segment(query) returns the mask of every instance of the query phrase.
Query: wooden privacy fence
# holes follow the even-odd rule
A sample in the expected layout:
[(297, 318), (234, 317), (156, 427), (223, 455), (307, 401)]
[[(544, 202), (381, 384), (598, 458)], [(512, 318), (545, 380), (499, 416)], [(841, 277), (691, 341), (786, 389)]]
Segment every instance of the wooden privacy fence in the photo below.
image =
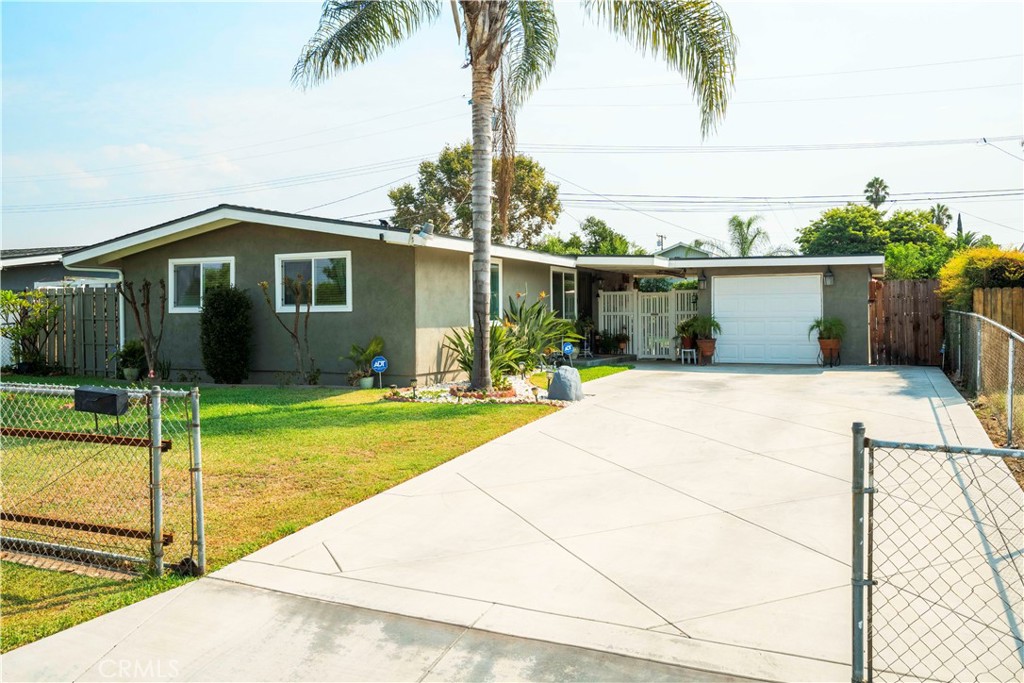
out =
[(1020, 334), (1024, 334), (1024, 287), (1006, 287), (1004, 288), (979, 288), (973, 290), (973, 312), (990, 319), (1007, 327)]
[(57, 325), (46, 346), (46, 362), (52, 365), (59, 365), (71, 374), (115, 377), (116, 363), (109, 358), (119, 349), (120, 311), (118, 296), (114, 285), (59, 288), (43, 290), (60, 308), (57, 318)]
[(936, 293), (938, 280), (909, 280), (877, 281), (873, 280), (870, 285), (869, 306), (871, 353), (871, 363), (885, 365), (941, 365), (941, 355), (943, 336), (943, 307)]

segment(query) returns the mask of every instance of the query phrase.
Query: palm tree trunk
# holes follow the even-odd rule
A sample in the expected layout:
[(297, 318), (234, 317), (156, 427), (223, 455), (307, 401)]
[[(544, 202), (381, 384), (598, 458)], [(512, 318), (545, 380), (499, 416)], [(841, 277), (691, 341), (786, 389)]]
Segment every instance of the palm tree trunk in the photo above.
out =
[(493, 137), (491, 120), (493, 107), (493, 72), (485, 65), (478, 66), (474, 63), (472, 73), (473, 178), (472, 185), (473, 243), (472, 274), (472, 303), (474, 336), (473, 365), (471, 382), (474, 389), (491, 390), (489, 347), (490, 329), (490, 257), (492, 214), (492, 155)]

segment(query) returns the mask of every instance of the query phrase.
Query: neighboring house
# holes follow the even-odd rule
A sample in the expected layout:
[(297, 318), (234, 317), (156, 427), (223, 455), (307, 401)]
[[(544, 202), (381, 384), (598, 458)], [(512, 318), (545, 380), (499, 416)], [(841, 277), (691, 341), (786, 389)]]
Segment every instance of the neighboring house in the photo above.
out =
[(679, 242), (657, 252), (653, 255), (671, 259), (674, 258), (709, 258), (713, 256), (710, 252), (685, 242)]
[[(64, 263), (70, 267), (103, 269), (138, 285), (143, 280), (167, 282), (168, 302), (160, 356), (171, 364), (173, 377), (202, 370), (199, 342), (199, 313), (205, 289), (223, 281), (247, 290), (253, 302), (255, 352), (251, 382), (274, 382), (295, 369), (290, 340), (266, 304), (257, 283), (267, 280), (274, 308), (289, 323), (294, 317), (294, 304), (281, 281), (301, 275), (313, 279), (313, 302), (309, 333), (311, 351), (325, 383), (342, 383), (352, 364), (342, 360), (353, 343), (364, 345), (374, 334), (384, 336), (389, 367), (384, 383), (404, 384), (413, 376), (430, 382), (460, 375), (442, 342), (452, 328), (471, 325), (470, 282), (472, 240), (448, 236), (415, 234), (392, 227), (228, 205), (213, 208), (65, 254)], [(691, 256), (561, 256), (499, 245), (492, 245), (491, 310), (495, 319), (517, 293), (532, 303), (544, 291), (551, 306), (566, 318), (593, 317), (598, 330), (628, 331), (631, 352), (645, 358), (672, 358), (674, 327), (678, 319), (698, 313), (715, 315), (724, 327), (718, 343), (718, 363), (815, 363), (818, 344), (806, 334), (812, 320), (823, 315), (842, 317), (849, 331), (843, 345), (843, 361), (848, 364), (868, 363), (868, 293), (870, 278), (883, 274), (883, 256), (709, 258), (688, 245), (678, 244), (663, 251)], [(635, 292), (634, 284), (639, 277), (698, 278), (700, 290), (659, 293)], [(123, 316), (127, 337), (138, 336), (130, 313)]]
[(82, 285), (107, 284), (115, 280), (110, 273), (69, 271), (62, 263), (62, 254), (81, 248), (72, 246), (22, 249), (7, 249), (0, 251), (0, 289), (11, 291), (21, 291), (67, 284)]
[[(389, 369), (384, 383), (404, 383), (413, 376), (432, 381), (459, 374), (442, 344), (450, 329), (470, 325), (470, 292), (471, 240), (439, 235), (421, 236), (397, 228), (227, 205), (223, 205), (66, 254), (64, 262), (75, 267), (116, 269), (130, 283), (167, 281), (168, 305), (160, 356), (171, 363), (173, 377), (194, 371), (202, 373), (199, 339), (199, 313), (204, 291), (214, 283), (228, 282), (248, 291), (253, 303), (255, 351), (251, 381), (272, 382), (295, 369), (290, 340), (264, 301), (258, 283), (267, 280), (275, 309), (289, 324), (294, 315), (294, 301), (280, 282), (301, 274), (314, 282), (309, 334), (311, 351), (325, 383), (343, 383), (352, 364), (342, 360), (353, 343), (364, 345), (378, 333), (385, 339)], [(491, 304), (496, 318), (518, 292), (531, 303), (544, 291), (558, 310), (568, 317), (578, 316), (575, 259), (494, 244), (493, 249)], [(125, 314), (128, 337), (138, 336), (130, 313)]]

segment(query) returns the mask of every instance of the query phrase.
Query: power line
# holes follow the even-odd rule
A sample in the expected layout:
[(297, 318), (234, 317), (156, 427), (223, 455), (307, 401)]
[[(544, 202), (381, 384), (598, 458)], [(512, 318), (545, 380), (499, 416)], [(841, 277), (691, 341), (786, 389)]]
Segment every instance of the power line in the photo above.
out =
[(342, 198), (320, 204), (297, 211), (296, 213), (301, 213), (343, 202), (356, 197), (367, 194), (372, 191), (384, 188), (417, 175), (415, 172), (395, 179), (388, 182)]
[[(729, 105), (803, 103), (825, 101), (841, 101), (874, 98), (907, 96), (983, 90), (1024, 86), (1024, 82), (1017, 82), (955, 88), (866, 94), (789, 99), (734, 101)], [(656, 103), (652, 104), (628, 103), (603, 104), (597, 103), (569, 103), (537, 104), (529, 105), (533, 107), (554, 108), (576, 108), (580, 107), (595, 108), (644, 108), (667, 107), (694, 107), (698, 104), (692, 103)]]
[[(1015, 54), (927, 63), (839, 71), (767, 76), (738, 79), (742, 82), (795, 79), (828, 76), (857, 74), (921, 68), (1011, 59), (1023, 57), (1024, 53)], [(576, 91), (622, 89), (652, 88), (665, 87), (679, 87), (680, 81), (663, 83), (586, 86), (575, 86), (545, 89), (549, 91)]]
[(908, 148), (942, 146), (974, 145), (995, 142), (1017, 141), (1021, 139), (1021, 135), (1008, 135), (986, 138), (966, 138), (864, 142), (849, 142), (802, 144), (758, 145), (616, 145), (553, 143), (524, 143), (519, 145), (519, 149), (526, 152), (552, 154), (697, 154), (730, 153), (771, 153), (894, 148)]
[(1009, 156), (1015, 159), (1020, 161), (1024, 161), (1024, 158), (1017, 156), (1006, 150), (994, 144), (987, 138), (982, 138), (981, 141), (984, 145), (988, 145)]

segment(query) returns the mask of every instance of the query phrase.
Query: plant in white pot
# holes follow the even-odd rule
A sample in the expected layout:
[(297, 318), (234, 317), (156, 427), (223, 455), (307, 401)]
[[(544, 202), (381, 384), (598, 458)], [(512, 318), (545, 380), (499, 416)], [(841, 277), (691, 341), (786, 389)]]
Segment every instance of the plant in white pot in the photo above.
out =
[(115, 353), (113, 357), (117, 360), (118, 366), (123, 376), (128, 382), (133, 382), (137, 380), (144, 369), (148, 369), (145, 349), (142, 341), (137, 339), (132, 339), (125, 342), (124, 346)]
[(348, 374), (349, 383), (354, 386), (358, 385), (362, 389), (373, 388), (373, 374), (370, 366), (373, 358), (379, 355), (383, 352), (385, 345), (383, 338), (378, 335), (373, 337), (365, 347), (355, 344), (351, 346), (347, 359), (355, 365), (355, 369)]

